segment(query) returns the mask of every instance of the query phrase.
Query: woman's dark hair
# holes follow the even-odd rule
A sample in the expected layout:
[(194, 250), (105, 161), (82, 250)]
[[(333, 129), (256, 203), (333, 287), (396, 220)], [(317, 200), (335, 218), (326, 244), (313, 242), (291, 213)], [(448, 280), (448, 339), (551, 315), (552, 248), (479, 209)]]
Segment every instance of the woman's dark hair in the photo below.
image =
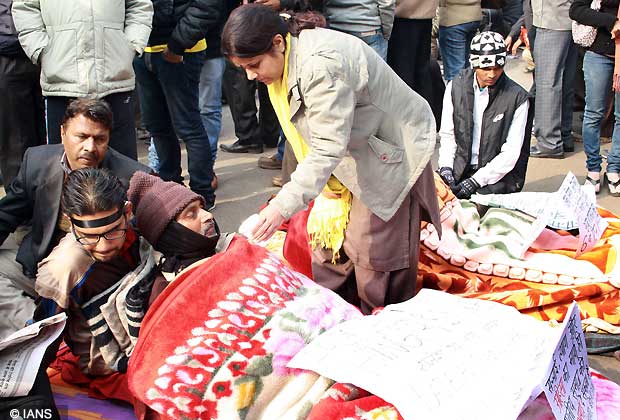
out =
[(68, 176), (63, 188), (61, 200), (62, 209), (65, 214), (69, 216), (75, 215), (79, 216), (92, 215), (99, 212), (122, 209), (127, 199), (127, 187), (123, 185), (117, 177), (105, 169), (93, 168), (83, 168), (71, 172)]
[(275, 11), (271, 8), (262, 4), (253, 3), (238, 7), (231, 14), (223, 29), (222, 36), (222, 51), (225, 56), (252, 57), (266, 53), (271, 49), (273, 38), (278, 34), (286, 38), (287, 33), (297, 37), (302, 30), (326, 26), (325, 17), (313, 11), (298, 13), (287, 11), (280, 13)]
[(87, 118), (102, 125), (108, 130), (112, 130), (113, 124), (113, 114), (110, 105), (103, 100), (99, 99), (78, 98), (69, 103), (65, 111), (61, 124), (65, 126), (66, 122), (80, 115), (82, 115)]

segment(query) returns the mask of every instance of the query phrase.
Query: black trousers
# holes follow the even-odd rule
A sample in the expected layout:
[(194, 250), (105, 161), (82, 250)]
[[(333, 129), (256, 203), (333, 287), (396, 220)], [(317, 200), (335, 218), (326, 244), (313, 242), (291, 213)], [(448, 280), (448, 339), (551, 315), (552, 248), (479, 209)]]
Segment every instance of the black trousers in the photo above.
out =
[(415, 91), (430, 102), (432, 97), (432, 86), (430, 82), (430, 72), (429, 68), (431, 48), (431, 41), (432, 19), (408, 19), (396, 17), (388, 46), (388, 63), (401, 79)]
[[(112, 110), (114, 122), (110, 138), (109, 146), (118, 152), (132, 159), (137, 160), (137, 140), (134, 113), (134, 91), (110, 94), (103, 98), (110, 106)], [(46, 96), (47, 108), (48, 143), (57, 144), (61, 142), (60, 127), (67, 105), (73, 98), (61, 96)]]
[[(278, 143), (280, 128), (276, 115), (269, 98), (266, 85), (259, 82), (248, 80), (244, 70), (235, 66), (227, 61), (223, 79), (223, 89), (231, 111), (235, 129), (235, 133), (240, 143), (245, 145), (256, 144), (262, 144), (268, 147), (276, 147)], [(257, 89), (259, 100), (258, 118), (257, 120), (256, 93)]]
[(9, 185), (18, 174), (24, 153), (28, 147), (40, 145), (45, 143), (44, 103), (42, 98), (39, 78), (40, 68), (31, 63), (25, 55), (17, 56), (10, 56), (0, 55), (0, 170), (2, 174), (4, 185)]
[(439, 129), (441, 119), (443, 95), (445, 91), (445, 87), (439, 66), (435, 60), (431, 60), (431, 41), (432, 19), (409, 19), (395, 17), (393, 29), (388, 45), (388, 64), (406, 84), (430, 103), (436, 121), (437, 129)]

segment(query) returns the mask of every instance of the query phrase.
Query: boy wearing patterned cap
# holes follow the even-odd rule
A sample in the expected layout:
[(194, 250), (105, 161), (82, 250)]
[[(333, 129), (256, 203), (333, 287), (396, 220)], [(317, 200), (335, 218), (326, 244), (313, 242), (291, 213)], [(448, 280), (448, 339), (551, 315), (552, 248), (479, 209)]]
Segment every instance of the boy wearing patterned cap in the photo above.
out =
[(523, 188), (529, 154), (529, 142), (523, 141), (531, 129), (532, 119), (529, 110), (529, 95), (525, 90), (506, 75), (503, 70), (507, 56), (505, 42), (500, 34), (488, 31), (476, 35), (471, 43), (470, 64), (472, 68), (463, 70), (446, 87), (440, 133), (439, 165), (441, 178), (447, 183), (458, 198), (469, 199), (474, 192), (481, 194), (518, 192)]

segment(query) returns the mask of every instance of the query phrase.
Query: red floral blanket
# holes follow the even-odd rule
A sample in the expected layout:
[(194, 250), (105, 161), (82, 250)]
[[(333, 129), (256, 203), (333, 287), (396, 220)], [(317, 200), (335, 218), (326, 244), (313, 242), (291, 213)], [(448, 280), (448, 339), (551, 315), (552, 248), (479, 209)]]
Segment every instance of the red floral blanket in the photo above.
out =
[[(315, 337), (340, 322), (362, 316), (360, 312), (330, 291), (320, 287), (301, 274), (292, 270), (273, 254), (242, 239), (235, 239), (228, 250), (175, 280), (156, 301), (145, 319), (138, 343), (130, 360), (128, 379), (130, 390), (141, 401), (160, 414), (161, 418), (180, 419), (264, 420), (283, 419), (340, 420), (402, 419), (394, 406), (352, 385), (336, 383), (312, 372), (287, 369), (286, 364), (295, 354)], [(608, 397), (599, 398), (599, 419), (615, 418), (603, 415), (613, 401), (620, 401), (620, 387), (605, 380)], [(519, 420), (539, 419), (549, 408), (538, 400), (536, 416), (523, 417)]]

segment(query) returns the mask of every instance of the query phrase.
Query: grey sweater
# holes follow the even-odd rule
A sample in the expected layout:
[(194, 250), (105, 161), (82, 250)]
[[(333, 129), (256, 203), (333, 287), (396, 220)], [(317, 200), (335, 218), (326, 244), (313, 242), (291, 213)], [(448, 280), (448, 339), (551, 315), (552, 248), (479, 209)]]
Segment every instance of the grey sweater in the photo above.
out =
[(325, 17), (330, 28), (339, 31), (360, 33), (376, 31), (383, 34), (384, 38), (389, 39), (392, 30), (395, 8), (395, 0), (281, 0), (281, 5), (282, 9), (290, 9), (295, 11), (312, 9), (321, 12)]
[(391, 33), (394, 18), (395, 0), (325, 0), (324, 13), (330, 28), (345, 32), (363, 32), (376, 31), (383, 32), (383, 36), (388, 39)]
[(563, 31), (570, 31), (572, 26), (572, 22), (569, 16), (569, 9), (574, 0), (532, 0), (531, 2), (533, 14), (533, 24), (538, 28), (540, 28)]

